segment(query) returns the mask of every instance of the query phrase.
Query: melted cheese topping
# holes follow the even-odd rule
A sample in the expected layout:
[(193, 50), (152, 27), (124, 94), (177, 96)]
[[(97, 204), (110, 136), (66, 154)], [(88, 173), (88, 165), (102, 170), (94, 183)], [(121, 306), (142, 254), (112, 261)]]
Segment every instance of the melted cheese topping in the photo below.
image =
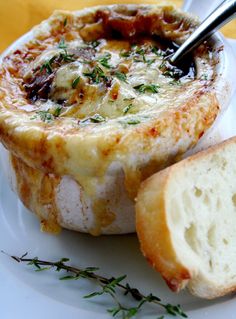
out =
[[(178, 80), (172, 77), (168, 73), (164, 75), (160, 68), (163, 61), (164, 50), (157, 54), (151, 52), (155, 45), (148, 45), (149, 41), (142, 41), (145, 43), (131, 49), (129, 41), (122, 41), (114, 40), (110, 41), (102, 40), (101, 44), (91, 60), (77, 60), (62, 66), (57, 70), (53, 79), (48, 101), (37, 100), (36, 104), (39, 111), (49, 111), (53, 113), (55, 107), (63, 107), (59, 116), (83, 119), (98, 114), (102, 116), (104, 122), (108, 119), (119, 118), (124, 121), (132, 118), (131, 114), (138, 114), (137, 119), (142, 120), (142, 115), (146, 115), (162, 111), (167, 108), (178, 107), (183, 101), (181, 93), (189, 87), (195, 80), (193, 76), (187, 75)], [(34, 76), (34, 71), (48, 61), (64, 51), (58, 50), (51, 50), (45, 52), (40, 55), (36, 62), (33, 61), (27, 71), (27, 78)], [(97, 79), (93, 80), (93, 73), (95, 74), (97, 70), (103, 75), (97, 75)], [(69, 53), (71, 51), (70, 44), (66, 45)], [(143, 55), (136, 53), (141, 51), (145, 53)], [(198, 87), (203, 86), (199, 80)], [(103, 76), (107, 77), (107, 80), (103, 81)], [(78, 47), (82, 44), (78, 40)], [(122, 54), (128, 57), (121, 57)], [(125, 47), (128, 51), (123, 51)], [(144, 89), (142, 92), (142, 85)]]

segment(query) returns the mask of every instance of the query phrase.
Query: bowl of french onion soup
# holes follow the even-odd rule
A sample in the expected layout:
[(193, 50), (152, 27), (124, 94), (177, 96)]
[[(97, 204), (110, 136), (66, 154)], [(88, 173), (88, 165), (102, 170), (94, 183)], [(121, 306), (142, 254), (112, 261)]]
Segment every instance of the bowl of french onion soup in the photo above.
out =
[(2, 166), (10, 178), (12, 187), (26, 207), (38, 216), (42, 230), (56, 233), (65, 228), (94, 235), (107, 234), (122, 234), (135, 232), (135, 220), (134, 201), (141, 182), (154, 173), (177, 161), (204, 138), (228, 105), (233, 92), (232, 57), (222, 36), (216, 35), (202, 45), (179, 66), (172, 66), (167, 60), (196, 28), (199, 23), (196, 18), (171, 6), (141, 5), (114, 5), (95, 7), (74, 12), (58, 11), (13, 44), (2, 56), (0, 62), (0, 133)]

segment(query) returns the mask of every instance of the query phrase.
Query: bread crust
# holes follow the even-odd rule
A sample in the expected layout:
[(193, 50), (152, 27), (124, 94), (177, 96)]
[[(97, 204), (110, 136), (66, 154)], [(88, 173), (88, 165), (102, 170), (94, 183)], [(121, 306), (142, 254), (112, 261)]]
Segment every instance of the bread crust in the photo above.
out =
[(138, 237), (139, 238), (142, 252), (150, 264), (159, 272), (160, 272), (167, 284), (173, 291), (177, 292), (186, 285), (187, 281), (192, 277), (188, 269), (186, 269), (177, 256), (172, 242), (171, 233), (167, 222), (165, 196), (166, 185), (168, 184), (168, 179), (173, 167), (170, 167), (152, 176), (141, 184), (136, 201), (136, 229)]
[(168, 223), (168, 218), (167, 203), (169, 195), (167, 194), (170, 181), (176, 178), (177, 174), (184, 174), (186, 168), (203, 160), (208, 160), (212, 155), (224, 154), (225, 150), (230, 147), (236, 145), (236, 136), (198, 153), (155, 174), (142, 183), (136, 201), (136, 227), (138, 236), (143, 254), (154, 269), (158, 271), (166, 282), (170, 289), (177, 292), (187, 286), (191, 293), (199, 297), (207, 299), (211, 299), (223, 296), (232, 292), (236, 291), (236, 285), (232, 284), (227, 286), (218, 286), (212, 282), (201, 273), (201, 269), (186, 267), (185, 260), (179, 258), (174, 241), (172, 231)]

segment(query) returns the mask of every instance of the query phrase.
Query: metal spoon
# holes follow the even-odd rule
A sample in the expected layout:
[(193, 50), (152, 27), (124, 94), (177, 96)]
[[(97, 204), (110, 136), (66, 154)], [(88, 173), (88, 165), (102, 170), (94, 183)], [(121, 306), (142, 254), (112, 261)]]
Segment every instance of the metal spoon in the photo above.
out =
[(192, 51), (197, 47), (205, 40), (211, 36), (214, 32), (231, 20), (236, 17), (236, 0), (231, 0), (229, 1), (225, 1), (210, 14), (200, 25), (189, 37), (169, 59), (172, 64), (177, 64), (184, 56)]

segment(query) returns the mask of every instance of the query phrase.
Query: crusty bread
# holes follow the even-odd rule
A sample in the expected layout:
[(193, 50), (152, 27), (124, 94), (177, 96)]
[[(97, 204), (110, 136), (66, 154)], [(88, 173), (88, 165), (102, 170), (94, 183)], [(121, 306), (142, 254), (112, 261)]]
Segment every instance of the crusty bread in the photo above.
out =
[(201, 152), (178, 163), (152, 176), (143, 183), (138, 194), (136, 208), (136, 221), (137, 231), (143, 254), (156, 270), (160, 272), (170, 288), (176, 292), (187, 286), (193, 294), (200, 297), (210, 299), (221, 296), (236, 290), (236, 136), (205, 151)]

